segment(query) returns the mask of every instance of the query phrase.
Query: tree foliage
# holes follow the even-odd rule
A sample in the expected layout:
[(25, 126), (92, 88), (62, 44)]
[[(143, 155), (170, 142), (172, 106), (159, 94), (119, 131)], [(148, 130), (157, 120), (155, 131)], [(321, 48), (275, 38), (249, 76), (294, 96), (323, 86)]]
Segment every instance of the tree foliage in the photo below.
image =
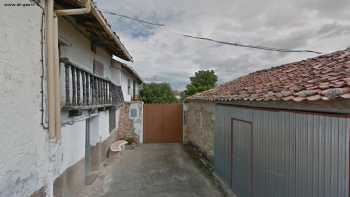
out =
[(144, 84), (140, 94), (142, 99), (144, 103), (172, 103), (177, 102), (177, 100), (171, 89), (170, 85), (167, 83), (147, 83), (149, 84)]
[(187, 85), (185, 92), (186, 97), (187, 96), (190, 96), (200, 92), (214, 88), (218, 79), (216, 74), (215, 74), (214, 70), (201, 70), (197, 72), (196, 71), (194, 76), (190, 78), (191, 83)]

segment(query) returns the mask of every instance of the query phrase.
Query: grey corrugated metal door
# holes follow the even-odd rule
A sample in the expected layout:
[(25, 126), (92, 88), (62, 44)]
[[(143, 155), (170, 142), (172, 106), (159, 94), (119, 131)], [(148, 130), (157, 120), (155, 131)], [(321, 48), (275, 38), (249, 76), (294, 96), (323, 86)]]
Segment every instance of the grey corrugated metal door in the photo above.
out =
[(231, 171), (235, 171), (230, 160), (235, 158), (231, 150), (231, 118), (252, 122), (253, 150), (252, 181), (254, 197), (349, 197), (349, 138), (350, 122), (349, 118), (341, 117), (328, 116), (321, 114), (309, 114), (281, 111), (268, 111), (221, 105), (217, 105), (217, 110), (215, 142), (215, 168), (216, 172), (228, 185), (232, 185), (231, 180)]
[(232, 179), (231, 179), (233, 191), (240, 197), (248, 197), (252, 196), (252, 184), (253, 180), (252, 173), (252, 149), (253, 151), (252, 144), (252, 127), (250, 122), (245, 122), (240, 120), (232, 119), (231, 124), (232, 132), (232, 136), (231, 140), (232, 144), (231, 149), (232, 147), (232, 155), (231, 162), (232, 166), (231, 169)]

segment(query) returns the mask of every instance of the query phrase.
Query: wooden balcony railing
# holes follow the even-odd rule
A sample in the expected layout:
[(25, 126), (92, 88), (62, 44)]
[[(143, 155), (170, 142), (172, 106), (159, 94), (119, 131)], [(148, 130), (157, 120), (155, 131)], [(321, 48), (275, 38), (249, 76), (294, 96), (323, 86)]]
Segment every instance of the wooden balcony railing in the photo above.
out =
[(63, 109), (68, 110), (73, 110), (86, 109), (106, 107), (117, 106), (123, 104), (123, 97), (121, 87), (114, 84), (112, 82), (94, 74), (70, 62), (66, 59), (61, 60), (64, 64), (63, 70), (61, 69), (61, 81), (63, 79), (62, 95), (64, 95), (63, 100)]

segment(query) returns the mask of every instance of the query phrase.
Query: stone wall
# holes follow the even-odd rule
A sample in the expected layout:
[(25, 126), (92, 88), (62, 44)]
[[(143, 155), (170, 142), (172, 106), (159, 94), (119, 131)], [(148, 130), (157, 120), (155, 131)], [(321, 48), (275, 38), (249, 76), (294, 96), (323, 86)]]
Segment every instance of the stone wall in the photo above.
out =
[(138, 143), (139, 141), (139, 137), (135, 132), (133, 122), (134, 121), (129, 118), (129, 114), (131, 103), (124, 103), (122, 107), (120, 109), (120, 116), (118, 129), (117, 134), (117, 138), (119, 139), (123, 139), (129, 141), (133, 141), (131, 142)]
[(184, 109), (184, 134), (183, 132), (184, 139), (184, 143), (192, 144), (198, 148), (204, 155), (209, 161), (213, 162), (214, 151), (215, 123), (215, 104), (208, 102), (196, 102), (192, 101), (185, 104)]

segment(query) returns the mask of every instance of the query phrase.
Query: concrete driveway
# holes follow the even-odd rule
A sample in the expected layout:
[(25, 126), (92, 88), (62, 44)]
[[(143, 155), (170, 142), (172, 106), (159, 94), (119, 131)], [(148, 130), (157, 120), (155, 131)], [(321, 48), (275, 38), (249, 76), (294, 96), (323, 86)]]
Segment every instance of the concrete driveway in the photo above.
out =
[(104, 190), (103, 197), (219, 197), (223, 196), (213, 182), (196, 164), (192, 159), (184, 150), (182, 145), (178, 144), (147, 144), (139, 146), (133, 150), (126, 150), (116, 162), (111, 163), (103, 184)]

